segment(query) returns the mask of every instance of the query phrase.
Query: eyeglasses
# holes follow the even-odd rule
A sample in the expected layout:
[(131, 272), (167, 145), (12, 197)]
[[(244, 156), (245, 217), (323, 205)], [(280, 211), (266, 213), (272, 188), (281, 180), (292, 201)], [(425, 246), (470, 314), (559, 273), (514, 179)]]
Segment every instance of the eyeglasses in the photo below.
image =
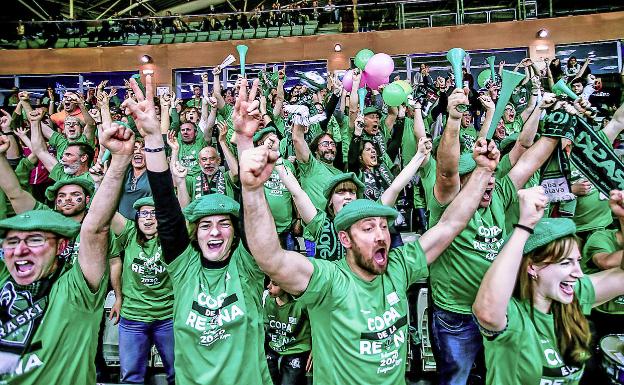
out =
[(336, 147), (336, 143), (332, 141), (323, 141), (319, 143), (321, 145), (319, 146), (328, 147)]
[(57, 239), (57, 237), (47, 237), (40, 235), (32, 235), (24, 238), (12, 237), (4, 239), (2, 244), (3, 248), (8, 249), (13, 249), (17, 248), (22, 241), (24, 241), (27, 247), (33, 247), (31, 248), (40, 247), (44, 245), (48, 239)]
[(154, 217), (154, 218), (156, 217), (156, 213), (155, 210), (143, 210), (138, 212), (138, 216), (141, 218)]

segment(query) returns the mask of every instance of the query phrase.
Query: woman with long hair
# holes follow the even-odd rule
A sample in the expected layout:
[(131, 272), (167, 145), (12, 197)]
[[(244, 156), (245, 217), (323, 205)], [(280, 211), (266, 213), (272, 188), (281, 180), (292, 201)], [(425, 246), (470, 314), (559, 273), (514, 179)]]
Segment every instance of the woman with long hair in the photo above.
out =
[[(592, 308), (624, 293), (624, 264), (612, 269), (585, 276), (580, 267), (581, 255), (573, 221), (567, 218), (541, 219), (548, 201), (541, 186), (519, 191), (520, 219), (509, 239), (485, 275), (473, 306), (473, 311), (483, 333), (487, 370), (487, 384), (524, 385), (550, 383), (578, 384), (590, 354), (591, 334), (586, 316)], [(610, 203), (615, 212), (624, 212), (624, 192), (612, 190)]]

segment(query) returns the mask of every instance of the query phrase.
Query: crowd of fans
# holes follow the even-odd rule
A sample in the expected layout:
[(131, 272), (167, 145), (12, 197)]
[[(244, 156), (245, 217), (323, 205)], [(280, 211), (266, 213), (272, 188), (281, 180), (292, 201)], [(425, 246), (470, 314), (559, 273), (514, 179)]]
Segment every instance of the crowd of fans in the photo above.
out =
[[(624, 236), (624, 191), (614, 190), (605, 197), (566, 157), (574, 141), (556, 121), (584, 121), (610, 146), (619, 140), (624, 124), (620, 85), (609, 88), (588, 71), (589, 60), (546, 61), (542, 69), (528, 57), (515, 68), (526, 76), (514, 91), (500, 121), (492, 121), (501, 86), (501, 77), (494, 75), (479, 89), (466, 69), (467, 88), (456, 88), (453, 76), (432, 78), (426, 65), (410, 80), (415, 92), (401, 106), (386, 106), (381, 91), (368, 89), (363, 106), (356, 92), (347, 92), (336, 74), (303, 73), (294, 88), (285, 90), (286, 71), (260, 73), (259, 79), (240, 78), (234, 88), (222, 89), (219, 67), (203, 75), (188, 101), (167, 93), (155, 98), (151, 76), (129, 79), (123, 100), (104, 81), (85, 95), (69, 91), (57, 96), (52, 89), (36, 104), (27, 92), (15, 90), (0, 118), (0, 208), (3, 261), (0, 265), (0, 382), (27, 384), (95, 383), (95, 359), (105, 296), (110, 285), (116, 298), (109, 317), (119, 324), (120, 382), (144, 383), (151, 345), (159, 351), (169, 384), (303, 384), (312, 378), (318, 384), (399, 384), (405, 381), (408, 335), (408, 287), (428, 277), (433, 302), (431, 332), (440, 383), (533, 384), (545, 380), (577, 384), (584, 377), (598, 383), (607, 375), (596, 363), (598, 340), (607, 334), (622, 332), (624, 273), (621, 247)], [(568, 194), (555, 200), (547, 188), (553, 158), (570, 169), (556, 180)], [(566, 79), (577, 98), (556, 96), (551, 92), (558, 79)], [(402, 243), (406, 217), (421, 235), (416, 242)], [(352, 90), (358, 89), (363, 75), (354, 69)], [(305, 249), (299, 249), (297, 237), (305, 239)], [(494, 126), (492, 141), (485, 139)]]

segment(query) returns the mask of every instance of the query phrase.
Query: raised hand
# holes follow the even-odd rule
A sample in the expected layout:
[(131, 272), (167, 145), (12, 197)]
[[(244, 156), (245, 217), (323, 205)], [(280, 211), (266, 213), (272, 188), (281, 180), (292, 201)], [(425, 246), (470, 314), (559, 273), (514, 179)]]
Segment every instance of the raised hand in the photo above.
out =
[(499, 161), (500, 157), (500, 153), (495, 144), (491, 139), (488, 143), (485, 138), (478, 138), (475, 144), (473, 152), (473, 157), (478, 167), (481, 167), (493, 172), (495, 171)]
[(5, 155), (8, 150), (10, 146), (10, 141), (8, 136), (4, 135), (0, 135), (0, 155), (5, 156)]
[(106, 166), (105, 166), (100, 163), (96, 163), (95, 165), (89, 168), (89, 173), (91, 176), (95, 184), (98, 186), (100, 185), (104, 177), (106, 170)]
[(482, 95), (478, 97), (478, 99), (479, 101), (486, 110), (489, 110), (494, 111), (495, 109), (495, 103), (494, 103), (489, 95)]
[(100, 92), (96, 93), (97, 104), (99, 109), (105, 108), (109, 106), (109, 95), (105, 92)]
[(218, 141), (220, 142), (224, 142), (226, 141), (227, 131), (227, 123), (223, 120), (216, 123), (218, 130)]
[(254, 134), (260, 126), (262, 117), (259, 108), (259, 101), (255, 99), (258, 92), (258, 87), (259, 81), (255, 78), (251, 90), (247, 92), (247, 80), (243, 78), (239, 85), (239, 93), (234, 107), (233, 118), (234, 127), (237, 135), (251, 140)]
[(10, 114), (6, 111), (4, 109), (0, 109), (0, 113), (3, 115), (0, 118), (0, 127), (2, 131), (2, 132), (6, 132), (10, 130), (10, 125), (12, 121), (12, 119), (11, 114)]
[(239, 176), (242, 186), (249, 190), (255, 190), (259, 188), (264, 188), (264, 183), (269, 179), (275, 163), (279, 156), (278, 153), (269, 149), (267, 144), (264, 145), (248, 149), (242, 152), (239, 164), (240, 168)]
[(20, 101), (24, 101), (28, 102), (30, 101), (30, 97), (28, 92), (26, 91), (22, 91), (18, 93), (18, 98)]
[(172, 149), (172, 152), (178, 153), (180, 147), (178, 142), (176, 133), (172, 130), (167, 131), (167, 142), (168, 146)]
[(134, 134), (132, 130), (123, 126), (113, 122), (108, 126), (103, 126), (99, 133), (99, 140), (101, 145), (102, 145), (110, 151), (112, 155), (132, 156), (134, 151)]
[(208, 74), (206, 73), (202, 73), (201, 72), (200, 77), (202, 81), (202, 83), (207, 83), (208, 81)]
[(418, 144), (418, 148), (417, 152), (426, 156), (428, 154), (429, 154), (432, 148), (432, 142), (430, 138), (425, 137), (421, 137), (419, 140)]
[(188, 168), (181, 165), (179, 161), (175, 159), (172, 159), (170, 168), (176, 185), (184, 181), (186, 177), (188, 174)]
[(542, 186), (538, 186), (530, 188), (519, 190), (518, 194), (520, 210), (520, 214), (518, 223), (522, 225), (534, 228), (535, 226), (543, 216), (545, 208), (549, 202)]
[(448, 99), (448, 104), (447, 109), (450, 118), (461, 119), (463, 114), (462, 112), (458, 111), (458, 106), (463, 105), (468, 105), (469, 103), (467, 94), (464, 89), (455, 89), (451, 94)]
[(171, 104), (171, 95), (170, 95), (166, 93), (164, 94), (162, 94), (159, 99), (161, 110), (161, 114), (169, 108)]
[(612, 190), (610, 193), (609, 205), (613, 214), (619, 218), (624, 219), (624, 191), (620, 190)]
[(29, 129), (21, 127), (17, 127), (14, 132), (15, 132), (15, 135), (24, 143), (30, 143), (30, 138), (28, 134)]
[(146, 92), (145, 96), (134, 78), (130, 80), (130, 86), (135, 94), (137, 100), (136, 101), (131, 98), (125, 100), (122, 104), (126, 114), (132, 116), (136, 124), (136, 126), (142, 136), (155, 135), (161, 135), (160, 130), (160, 123), (157, 118), (154, 104), (152, 79), (152, 75), (147, 75), (145, 87)]
[(216, 98), (212, 96), (211, 96), (207, 98), (208, 103), (211, 108), (212, 109), (213, 109), (217, 108), (217, 104), (218, 102)]
[(44, 113), (43, 110), (39, 109), (34, 109), (28, 113), (28, 120), (32, 123), (37, 123), (42, 121)]
[(552, 93), (544, 93), (544, 94), (541, 101), (539, 106), (540, 110), (543, 110), (552, 106), (557, 100), (556, 95)]

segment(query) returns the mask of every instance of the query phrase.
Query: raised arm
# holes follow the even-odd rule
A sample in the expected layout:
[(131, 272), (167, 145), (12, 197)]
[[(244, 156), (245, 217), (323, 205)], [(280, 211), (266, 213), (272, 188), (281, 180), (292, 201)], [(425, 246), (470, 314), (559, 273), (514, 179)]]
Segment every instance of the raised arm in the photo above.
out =
[(107, 268), (107, 261), (109, 242), (109, 236), (111, 221), (118, 205), (125, 172), (131, 161), (134, 149), (134, 136), (131, 130), (113, 122), (111, 126), (103, 127), (99, 140), (112, 154), (111, 163), (97, 192), (92, 199), (89, 210), (82, 224), (80, 234), (81, 244), (78, 257), (78, 262), (87, 283), (92, 290), (96, 291), (102, 283), (102, 278)]
[(276, 95), (275, 104), (273, 110), (273, 116), (280, 116), (282, 112), (283, 107), (285, 98), (284, 85), (286, 75), (285, 70), (285, 64), (283, 68), (278, 71), (278, 81), (276, 91)]
[(539, 76), (536, 75), (531, 77), (530, 82), (531, 80), (531, 87), (528, 101), (527, 106), (524, 111), (520, 115), (523, 122), (526, 122), (530, 116), (536, 108), (538, 98), (540, 94), (540, 88), (541, 84)]
[(310, 156), (313, 156), (307, 143), (304, 136), (304, 126), (297, 124), (292, 124), (292, 135), (293, 143), (295, 151), (296, 158), (299, 162), (306, 163), (310, 160)]
[(35, 207), (36, 201), (31, 194), (22, 189), (18, 180), (6, 157), (6, 153), (10, 146), (9, 138), (5, 135), (0, 135), (0, 176), (0, 188), (5, 194), (11, 203), (15, 212), (19, 214), (26, 211), (31, 210)]
[(524, 122), (523, 127), (519, 135), (517, 140), (509, 154), (509, 157), (512, 167), (516, 165), (521, 156), (534, 144), (536, 133), (539, 127), (540, 118), (542, 111), (553, 104), (556, 100), (555, 94), (546, 93), (543, 98), (539, 106), (533, 109), (532, 113), (529, 116)]
[(128, 98), (122, 105), (127, 114), (131, 114), (139, 130), (143, 131), (146, 151), (145, 155), (149, 182), (154, 197), (157, 223), (163, 251), (163, 256), (166, 263), (170, 263), (184, 251), (190, 243), (185, 220), (175, 194), (171, 175), (164, 150), (164, 144), (153, 102), (153, 91), (152, 78), (149, 74), (146, 78), (146, 95), (144, 96), (135, 80), (131, 79), (131, 86), (137, 97), (137, 101)]
[(20, 158), (20, 148), (11, 124), (12, 122), (12, 118), (10, 114), (1, 108), (0, 111), (1, 115), (0, 120), (0, 125), (1, 135), (6, 135), (9, 141), (10, 146), (6, 152), (5, 155), (7, 159), (15, 160)]
[(227, 143), (227, 123), (224, 121), (220, 121), (222, 122), (217, 123), (219, 134), (218, 141), (225, 158), (225, 161), (228, 167), (228, 171), (232, 180), (237, 183), (239, 175), (239, 167), (237, 158), (231, 150)]
[[(485, 138), (490, 128), (493, 123), (492, 121), (495, 109), (495, 105), (490, 96), (488, 95), (481, 95), (478, 99), (481, 104), (484, 108), (486, 112), (485, 117), (480, 129), (479, 133), (479, 137)], [(497, 122), (493, 124), (499, 124)]]
[(83, 130), (83, 134), (84, 134), (88, 141), (93, 142), (95, 137), (95, 131), (97, 124), (91, 115), (86, 107), (84, 97), (80, 94), (75, 94), (74, 99), (82, 114), (84, 119), (85, 126)]
[(437, 200), (443, 205), (448, 203), (455, 198), (460, 189), (460, 178), (458, 170), (460, 151), (459, 133), (462, 113), (457, 110), (457, 106), (461, 104), (468, 104), (468, 100), (467, 96), (462, 89), (457, 89), (449, 96), (448, 105), (448, 119), (438, 147), (437, 155), (436, 180), (434, 188), (434, 194)]
[[(486, 273), (482, 281), (473, 306), (473, 312), (481, 326), (490, 331), (497, 332), (504, 330), (507, 324), (507, 308), (515, 287), (517, 275), (522, 262), (524, 246), (529, 236), (529, 232), (521, 228), (516, 228)], [(525, 190), (520, 190), (518, 194), (520, 205), (520, 218), (518, 223), (529, 228), (534, 228), (542, 216), (548, 200), (541, 186)]]
[(302, 188), (295, 176), (289, 169), (285, 167), (283, 163), (278, 162), (275, 167), (284, 186), (288, 189), (291, 194), (296, 207), (301, 217), (302, 221), (306, 224), (310, 223), (317, 214), (317, 210), (316, 208), (307, 194)]
[(55, 167), (58, 161), (53, 155), (48, 152), (46, 144), (41, 131), (41, 121), (43, 116), (43, 112), (37, 109), (32, 111), (27, 115), (30, 122), (31, 130), (31, 141), (32, 147), (31, 149), (42, 163), (47, 170), (50, 171)]
[(418, 151), (393, 181), (389, 187), (385, 190), (380, 199), (382, 204), (389, 206), (393, 206), (396, 202), (398, 196), (402, 190), (410, 181), (429, 154), (432, 147), (431, 140), (425, 137), (418, 140)]
[(297, 252), (286, 251), (281, 248), (275, 228), (275, 224), (265, 197), (264, 182), (270, 177), (274, 163), (278, 157), (278, 153), (269, 149), (265, 146), (253, 148), (252, 138), (259, 126), (260, 118), (257, 103), (253, 102), (258, 88), (256, 80), (248, 98), (247, 93), (246, 81), (241, 83), (233, 115), (240, 160), (240, 177), (242, 188), (244, 215), (244, 227), (248, 247), (259, 267), (275, 281), (286, 291), (295, 295), (302, 293), (309, 283), (313, 270), (312, 264), (303, 256)]
[(212, 73), (214, 77), (213, 82), (213, 91), (212, 95), (217, 99), (217, 109), (220, 110), (224, 108), (226, 103), (221, 93), (221, 85), (220, 80), (221, 68), (217, 66), (217, 67), (213, 68)]
[[(203, 131), (204, 138), (206, 142), (211, 143), (213, 134), (214, 127), (217, 119), (217, 115), (218, 111), (217, 106), (217, 99), (213, 97), (209, 97), (202, 100), (202, 107), (206, 102), (206, 106), (210, 107), (206, 114), (206, 118), (204, 120), (204, 115), (202, 111), (202, 120), (205, 127)], [(208, 108), (205, 109), (208, 110)]]
[(476, 211), (500, 158), (500, 154), (493, 141), (488, 142), (483, 138), (478, 138), (475, 144), (473, 155), (477, 164), (468, 181), (444, 211), (442, 216), (436, 225), (422, 235), (418, 240), (426, 255), (428, 264), (432, 263), (451, 243), (456, 236), (463, 230)]
[(604, 134), (608, 137), (610, 142), (613, 143), (618, 136), (624, 129), (624, 104), (622, 104), (615, 112), (611, 119), (607, 125), (603, 130)]

